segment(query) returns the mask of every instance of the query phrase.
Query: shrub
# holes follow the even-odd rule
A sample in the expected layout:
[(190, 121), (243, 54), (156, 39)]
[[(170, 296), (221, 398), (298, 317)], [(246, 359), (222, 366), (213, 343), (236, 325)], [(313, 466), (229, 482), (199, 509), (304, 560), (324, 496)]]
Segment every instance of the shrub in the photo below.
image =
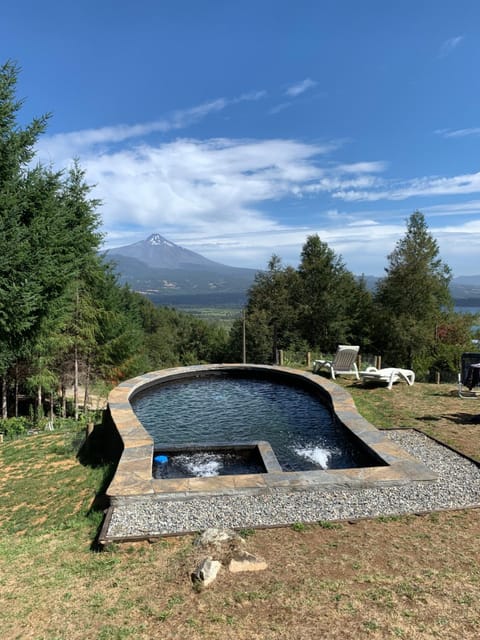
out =
[(5, 419), (0, 419), (0, 431), (7, 437), (14, 437), (26, 433), (30, 427), (30, 421), (25, 417), (12, 417)]

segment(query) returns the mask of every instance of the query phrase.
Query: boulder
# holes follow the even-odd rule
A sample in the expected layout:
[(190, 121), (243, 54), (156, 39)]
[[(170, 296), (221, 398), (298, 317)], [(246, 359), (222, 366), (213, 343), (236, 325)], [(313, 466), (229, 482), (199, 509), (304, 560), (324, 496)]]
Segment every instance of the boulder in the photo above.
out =
[(241, 545), (246, 544), (244, 540), (239, 534), (232, 530), (228, 529), (209, 528), (202, 532), (200, 536), (196, 539), (195, 544), (204, 547), (213, 547), (217, 548), (235, 545)]
[(246, 551), (241, 551), (232, 556), (229, 565), (229, 571), (233, 573), (244, 572), (262, 571), (266, 569), (268, 565), (264, 559), (256, 556)]
[(221, 567), (221, 562), (214, 560), (210, 557), (203, 559), (197, 568), (191, 575), (192, 582), (195, 584), (202, 584), (203, 586), (207, 586), (213, 582), (216, 578), (219, 571)]

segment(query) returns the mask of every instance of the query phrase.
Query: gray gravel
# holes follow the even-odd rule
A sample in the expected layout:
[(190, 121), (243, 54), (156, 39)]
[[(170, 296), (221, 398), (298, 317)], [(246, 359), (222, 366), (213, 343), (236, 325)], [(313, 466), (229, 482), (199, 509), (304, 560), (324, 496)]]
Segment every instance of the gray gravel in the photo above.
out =
[(473, 463), (420, 433), (408, 430), (383, 432), (411, 454), (423, 462), (440, 477), (437, 481), (428, 483), (414, 482), (404, 485), (373, 488), (313, 489), (297, 491), (274, 490), (262, 495), (228, 495), (165, 501), (149, 499), (114, 507), (105, 538), (151, 537), (201, 531), (210, 527), (225, 528), (249, 528), (335, 520), (343, 520), (415, 513), (480, 506), (480, 469)]

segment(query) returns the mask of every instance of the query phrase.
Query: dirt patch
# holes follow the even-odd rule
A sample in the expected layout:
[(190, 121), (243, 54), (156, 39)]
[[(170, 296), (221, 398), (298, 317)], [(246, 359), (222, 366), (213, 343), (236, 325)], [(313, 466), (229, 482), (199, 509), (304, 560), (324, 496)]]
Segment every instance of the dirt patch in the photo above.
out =
[[(477, 638), (480, 634), (480, 570), (478, 564), (478, 551), (480, 543), (480, 511), (466, 511), (358, 522), (353, 524), (307, 526), (302, 529), (284, 528), (247, 532), (246, 549), (268, 561), (268, 570), (259, 573), (231, 574), (224, 568), (211, 586), (199, 592), (194, 589), (189, 576), (199, 557), (192, 537), (164, 539), (155, 544), (143, 543), (122, 545), (119, 551), (101, 554), (72, 553), (65, 540), (44, 540), (44, 548), (25, 572), (19, 558), (12, 562), (17, 577), (16, 598), (10, 601), (6, 619), (0, 625), (8, 633), (2, 637), (90, 639), (101, 637), (147, 639), (160, 636), (167, 639), (190, 638), (288, 640), (364, 638)], [(0, 600), (11, 592), (12, 584), (7, 580), (0, 587)]]

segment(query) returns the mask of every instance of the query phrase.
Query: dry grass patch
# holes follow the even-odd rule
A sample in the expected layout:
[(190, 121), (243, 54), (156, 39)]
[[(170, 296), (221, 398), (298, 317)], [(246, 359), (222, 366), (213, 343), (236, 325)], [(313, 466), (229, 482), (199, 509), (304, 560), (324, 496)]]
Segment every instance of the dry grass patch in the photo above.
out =
[[(266, 558), (269, 570), (254, 574), (231, 574), (223, 569), (214, 585), (198, 593), (192, 587), (189, 576), (198, 558), (192, 537), (170, 538), (154, 544), (128, 544), (100, 554), (89, 552), (84, 545), (77, 549), (65, 532), (55, 537), (43, 537), (25, 553), (20, 542), (10, 555), (7, 577), (0, 585), (0, 597), (6, 616), (0, 624), (3, 637), (44, 639), (161, 638), (296, 638), (477, 638), (480, 634), (480, 571), (476, 561), (480, 544), (480, 511), (473, 510), (424, 516), (359, 522), (332, 529), (313, 524), (298, 532), (291, 528), (259, 530), (246, 541), (249, 550)], [(15, 599), (7, 597), (14, 591)]]

